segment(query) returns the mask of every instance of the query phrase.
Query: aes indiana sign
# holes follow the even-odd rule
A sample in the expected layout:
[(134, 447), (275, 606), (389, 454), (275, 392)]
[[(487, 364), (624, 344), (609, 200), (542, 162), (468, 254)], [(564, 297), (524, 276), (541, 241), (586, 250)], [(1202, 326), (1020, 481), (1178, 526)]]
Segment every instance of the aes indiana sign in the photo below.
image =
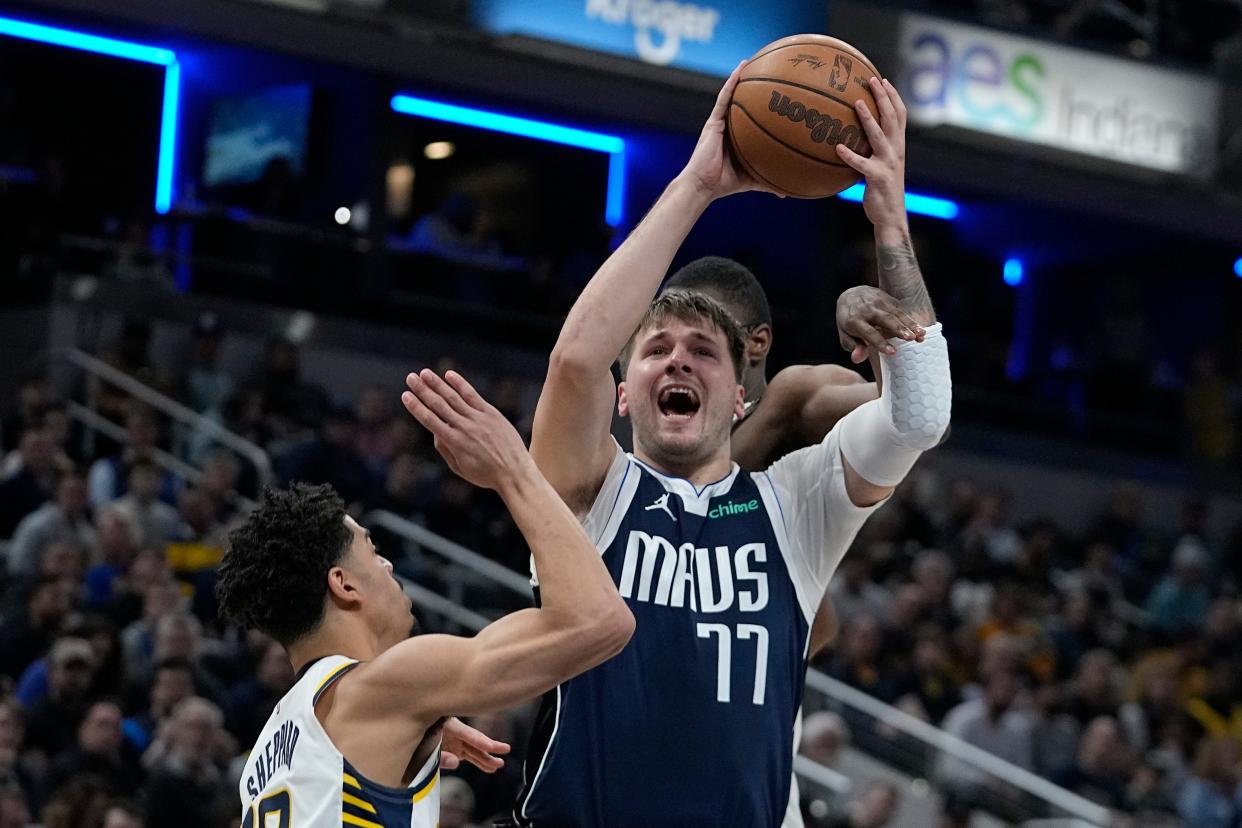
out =
[(1207, 77), (1142, 64), (915, 14), (903, 15), (900, 36), (902, 63), (901, 90), (913, 121), (929, 125), (950, 124), (1158, 170), (1205, 178), (1212, 172), (1219, 113), (1219, 86)]
[(501, 34), (524, 34), (630, 57), (655, 65), (679, 67), (718, 75), (727, 75), (740, 60), (750, 56), (767, 43), (790, 34), (823, 31), (826, 16), (825, 3), (805, 0), (626, 0), (475, 0), (473, 4), (476, 23), (482, 28)]

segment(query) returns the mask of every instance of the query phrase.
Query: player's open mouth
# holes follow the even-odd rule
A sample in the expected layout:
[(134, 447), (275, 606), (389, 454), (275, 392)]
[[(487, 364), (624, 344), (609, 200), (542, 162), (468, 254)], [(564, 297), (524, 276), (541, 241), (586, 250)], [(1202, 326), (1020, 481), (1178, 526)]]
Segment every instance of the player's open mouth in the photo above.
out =
[(689, 420), (697, 413), (700, 407), (699, 396), (695, 390), (686, 386), (674, 385), (665, 388), (661, 391), (657, 399), (657, 405), (662, 415), (675, 420)]

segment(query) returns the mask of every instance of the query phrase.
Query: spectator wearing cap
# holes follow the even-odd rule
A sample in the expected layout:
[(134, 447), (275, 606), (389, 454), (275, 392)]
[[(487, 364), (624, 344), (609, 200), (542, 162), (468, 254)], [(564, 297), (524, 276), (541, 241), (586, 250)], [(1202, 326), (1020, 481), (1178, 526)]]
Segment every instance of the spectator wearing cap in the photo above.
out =
[(1208, 561), (1207, 553), (1200, 542), (1192, 537), (1184, 537), (1179, 543), (1173, 554), (1172, 571), (1159, 582), (1148, 598), (1145, 608), (1150, 615), (1152, 625), (1159, 631), (1171, 635), (1200, 628), (1206, 618), (1211, 601), (1211, 596), (1206, 580)]
[(38, 426), (28, 428), (22, 434), (16, 451), (21, 461), (17, 470), (0, 481), (0, 537), (10, 538), (21, 521), (49, 500), (55, 492), (57, 470), (54, 446), (46, 430)]
[(101, 778), (111, 795), (130, 795), (136, 790), (140, 781), (140, 771), (133, 756), (128, 753), (122, 731), (122, 712), (118, 704), (112, 701), (102, 700), (91, 704), (78, 727), (76, 744), (54, 757), (48, 773), (47, 788), (53, 791), (70, 778), (79, 775), (88, 774)]
[(88, 708), (89, 695), (97, 666), (96, 656), (90, 644), (84, 639), (75, 637), (62, 637), (53, 645), (49, 656), (48, 685), (47, 695), (29, 710), (27, 718), (28, 745), (44, 750), (49, 757), (71, 747), (76, 739), (76, 728)]
[(47, 546), (56, 538), (67, 537), (88, 548), (94, 548), (95, 532), (89, 516), (86, 483), (77, 471), (68, 471), (61, 474), (57, 482), (55, 499), (45, 504), (22, 520), (14, 533), (8, 552), (8, 570), (13, 574), (31, 576), (39, 570), (42, 556)]
[(180, 527), (180, 518), (175, 508), (159, 499), (163, 481), (163, 474), (157, 465), (146, 455), (139, 455), (134, 458), (129, 467), (128, 492), (112, 504), (113, 508), (135, 521), (140, 529), (140, 543), (145, 546), (159, 546), (165, 543), (177, 533)]
[(44, 654), (52, 643), (72, 607), (73, 584), (58, 578), (44, 578), (27, 585), (23, 611), (12, 614), (0, 629), (0, 673), (15, 679), (32, 662)]

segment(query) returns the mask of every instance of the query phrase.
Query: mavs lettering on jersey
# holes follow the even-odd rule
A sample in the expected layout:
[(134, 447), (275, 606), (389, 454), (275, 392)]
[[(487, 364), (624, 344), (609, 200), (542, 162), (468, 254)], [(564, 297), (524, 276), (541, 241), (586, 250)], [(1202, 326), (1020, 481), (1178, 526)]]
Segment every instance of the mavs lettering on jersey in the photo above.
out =
[(845, 548), (871, 510), (854, 507), (846, 498), (835, 434), (821, 444), (794, 454), (760, 474), (740, 473), (735, 465), (729, 476), (698, 491), (687, 481), (665, 476), (620, 451), (584, 524), (637, 621), (635, 637), (621, 654), (546, 695), (526, 768), (526, 784), (514, 812), (518, 823), (543, 828), (578, 826), (772, 826), (780, 823), (789, 799), (795, 717), (801, 701), (810, 619)]

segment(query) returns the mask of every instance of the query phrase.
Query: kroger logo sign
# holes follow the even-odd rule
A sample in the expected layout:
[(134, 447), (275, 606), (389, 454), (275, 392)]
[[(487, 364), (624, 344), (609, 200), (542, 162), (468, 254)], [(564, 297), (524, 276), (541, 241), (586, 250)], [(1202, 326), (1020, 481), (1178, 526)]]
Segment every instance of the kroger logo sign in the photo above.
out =
[(771, 41), (799, 31), (822, 31), (825, 23), (825, 4), (810, 0), (646, 0), (475, 0), (473, 7), (477, 24), (486, 29), (500, 33), (524, 34), (635, 58), (654, 65), (681, 67), (724, 76), (741, 60)]
[(671, 0), (587, 0), (585, 13), (588, 18), (600, 19), (612, 25), (633, 27), (635, 52), (643, 61), (659, 65), (669, 65), (679, 55), (683, 40), (706, 44), (711, 43), (721, 15), (719, 10)]

